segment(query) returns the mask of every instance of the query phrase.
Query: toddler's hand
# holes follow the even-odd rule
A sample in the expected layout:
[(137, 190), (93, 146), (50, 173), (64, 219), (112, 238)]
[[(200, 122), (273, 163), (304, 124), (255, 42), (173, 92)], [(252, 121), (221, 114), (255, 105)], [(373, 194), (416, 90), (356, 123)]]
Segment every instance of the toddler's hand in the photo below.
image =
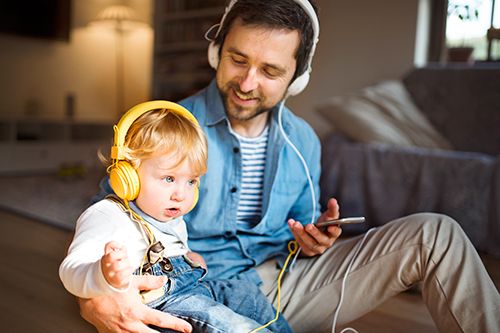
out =
[(123, 289), (128, 287), (132, 276), (132, 268), (129, 263), (127, 252), (124, 246), (117, 242), (112, 241), (105, 244), (104, 254), (101, 259), (101, 268), (106, 281), (112, 286), (118, 289)]

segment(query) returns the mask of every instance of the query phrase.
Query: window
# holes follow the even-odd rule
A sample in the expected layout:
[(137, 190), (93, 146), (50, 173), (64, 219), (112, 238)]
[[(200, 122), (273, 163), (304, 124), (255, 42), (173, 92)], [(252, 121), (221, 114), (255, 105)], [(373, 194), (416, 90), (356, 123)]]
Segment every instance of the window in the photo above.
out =
[[(487, 33), (489, 28), (496, 28), (495, 31), (500, 29), (500, 1), (490, 0), (448, 0), (446, 24), (445, 44), (447, 48), (455, 48), (470, 47), (473, 53), (472, 58), (476, 60), (500, 60), (500, 39), (493, 40), (490, 48), (488, 45)], [(488, 58), (488, 51), (489, 47), (491, 52)], [(496, 32), (497, 36), (500, 33)]]

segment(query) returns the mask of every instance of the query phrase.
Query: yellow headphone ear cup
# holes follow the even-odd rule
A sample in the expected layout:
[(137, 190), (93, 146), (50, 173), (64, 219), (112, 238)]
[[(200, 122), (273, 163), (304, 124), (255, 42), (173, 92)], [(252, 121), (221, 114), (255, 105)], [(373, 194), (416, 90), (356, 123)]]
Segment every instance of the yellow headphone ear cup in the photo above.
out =
[(129, 162), (121, 160), (114, 165), (110, 171), (109, 178), (111, 187), (117, 196), (122, 199), (129, 201), (133, 200), (137, 197), (139, 193), (140, 185), (139, 177), (136, 170)]
[(194, 197), (193, 205), (191, 209), (192, 210), (196, 205), (198, 201), (199, 197), (199, 188), (197, 185), (195, 190)]
[(184, 214), (186, 214), (192, 210), (196, 205), (198, 201), (199, 197), (199, 188), (197, 185), (194, 191), (194, 198), (193, 203), (190, 209)]

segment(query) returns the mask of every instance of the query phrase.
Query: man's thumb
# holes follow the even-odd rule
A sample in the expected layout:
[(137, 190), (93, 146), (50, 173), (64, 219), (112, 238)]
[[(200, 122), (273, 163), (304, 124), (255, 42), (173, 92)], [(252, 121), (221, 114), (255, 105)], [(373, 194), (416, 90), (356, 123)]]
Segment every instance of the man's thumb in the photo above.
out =
[(165, 284), (168, 280), (168, 278), (164, 276), (144, 275), (139, 276), (135, 274), (132, 278), (132, 283), (135, 288), (142, 291), (143, 290), (151, 290), (159, 288)]

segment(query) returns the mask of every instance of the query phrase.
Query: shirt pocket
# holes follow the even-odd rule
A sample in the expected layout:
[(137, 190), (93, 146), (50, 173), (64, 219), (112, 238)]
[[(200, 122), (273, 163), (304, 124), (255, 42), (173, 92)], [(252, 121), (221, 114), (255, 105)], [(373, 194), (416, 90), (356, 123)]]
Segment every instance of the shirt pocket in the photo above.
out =
[(271, 193), (274, 194), (288, 196), (290, 199), (296, 197), (300, 194), (304, 186), (304, 180), (296, 178), (289, 177), (288, 179), (277, 180), (273, 186)]
[(272, 188), (269, 204), (263, 219), (266, 225), (270, 228), (269, 232), (273, 233), (282, 228), (287, 223), (288, 215), (291, 210), (293, 205), (296, 204), (302, 191), (304, 184), (304, 182), (297, 179), (292, 181), (282, 181), (275, 184)]

